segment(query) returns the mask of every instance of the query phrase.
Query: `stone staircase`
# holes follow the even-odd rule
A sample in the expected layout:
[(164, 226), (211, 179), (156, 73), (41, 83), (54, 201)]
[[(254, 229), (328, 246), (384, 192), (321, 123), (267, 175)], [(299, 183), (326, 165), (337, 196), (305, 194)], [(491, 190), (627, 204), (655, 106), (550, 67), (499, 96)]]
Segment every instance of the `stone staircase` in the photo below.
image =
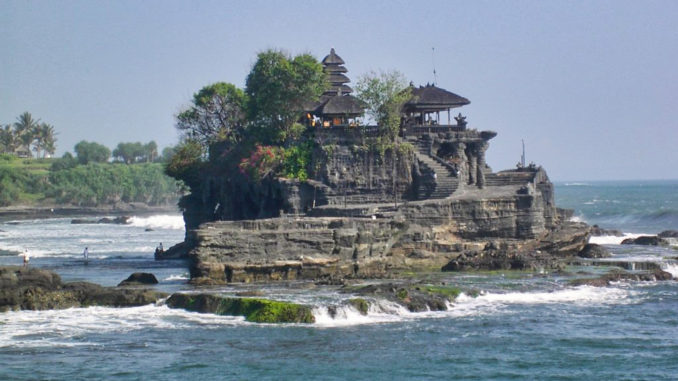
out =
[(430, 149), (430, 144), (428, 140), (424, 139), (408, 140), (414, 147), (415, 155), (418, 161), (426, 166), (436, 174), (434, 191), (427, 197), (420, 197), (420, 199), (438, 199), (445, 198), (453, 194), (458, 187), (458, 179), (451, 169), (440, 163), (435, 158), (431, 156)]

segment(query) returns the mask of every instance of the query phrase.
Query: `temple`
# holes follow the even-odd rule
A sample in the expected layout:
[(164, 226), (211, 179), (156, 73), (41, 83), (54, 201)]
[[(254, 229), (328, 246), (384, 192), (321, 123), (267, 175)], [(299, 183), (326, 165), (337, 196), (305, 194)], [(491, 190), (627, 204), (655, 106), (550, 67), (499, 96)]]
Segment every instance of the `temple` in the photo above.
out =
[(402, 106), (398, 138), (383, 145), (378, 127), (360, 122), (366, 106), (353, 95), (344, 61), (333, 49), (322, 61), (330, 86), (318, 102), (307, 106), (303, 121), (308, 125), (307, 134), (316, 142), (307, 179), (268, 178), (258, 184), (232, 178), (206, 176), (200, 189), (182, 200), (187, 231), (185, 246), (190, 252), (192, 279), (209, 282), (225, 282), (292, 279), (335, 279), (347, 277), (380, 277), (414, 269), (482, 267), (487, 268), (514, 268), (536, 266), (523, 258), (543, 258), (533, 254), (544, 250), (559, 256), (581, 249), (587, 238), (585, 229), (577, 228), (566, 234), (557, 233), (568, 227), (555, 207), (552, 184), (542, 167), (519, 165), (516, 169), (494, 172), (487, 164), (485, 155), (495, 131), (475, 129), (459, 111), (455, 117), (451, 110), (470, 104), (468, 99), (432, 84), (409, 88), (411, 96)]

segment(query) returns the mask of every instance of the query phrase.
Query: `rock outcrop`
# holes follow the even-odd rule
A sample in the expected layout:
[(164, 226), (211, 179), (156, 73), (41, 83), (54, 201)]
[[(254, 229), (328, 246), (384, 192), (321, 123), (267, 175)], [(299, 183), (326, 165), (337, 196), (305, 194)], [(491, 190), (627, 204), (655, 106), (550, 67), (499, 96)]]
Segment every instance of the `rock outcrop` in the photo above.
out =
[(585, 285), (597, 287), (604, 287), (609, 286), (611, 282), (628, 281), (668, 281), (673, 279), (672, 274), (660, 269), (654, 269), (656, 270), (633, 273), (623, 271), (615, 270), (596, 278), (577, 279), (570, 281), (570, 285), (577, 286)]
[(212, 294), (191, 294), (175, 293), (165, 303), (171, 308), (179, 308), (202, 313), (211, 313), (220, 315), (243, 316), (247, 321), (261, 323), (315, 323), (315, 318), (310, 307), (294, 303), (264, 299), (246, 298), (233, 298)]
[(312, 130), (317, 148), (313, 154), (313, 170), (308, 181), (268, 178), (255, 182), (233, 173), (218, 175), (218, 168), (203, 175), (201, 185), (181, 201), (187, 230), (184, 244), (174, 252), (188, 252), (192, 283), (199, 284), (307, 279), (333, 283), (345, 278), (393, 277), (403, 272), (423, 270), (504, 269), (510, 268), (527, 269), (557, 268), (561, 259), (579, 253), (588, 241), (591, 229), (584, 224), (568, 221), (573, 213), (555, 208), (553, 186), (544, 169), (533, 165), (494, 173), (485, 162), (485, 151), (496, 132), (471, 129), (461, 125), (410, 129), (397, 144), (383, 152), (370, 148), (374, 141), (371, 130), (332, 128)]
[(150, 273), (139, 272), (135, 272), (129, 276), (129, 277), (118, 284), (118, 287), (123, 286), (129, 286), (148, 285), (157, 284), (159, 283), (157, 279), (154, 274)]
[(626, 245), (631, 244), (636, 245), (659, 246), (665, 246), (669, 244), (666, 240), (660, 237), (656, 236), (641, 236), (636, 238), (629, 238), (622, 241), (621, 244)]
[(583, 258), (592, 258), (594, 259), (611, 257), (611, 253), (603, 247), (597, 244), (593, 244), (589, 243), (590, 244), (585, 245), (583, 249), (576, 255)]
[(153, 303), (168, 295), (163, 293), (144, 289), (122, 289), (106, 287), (85, 282), (62, 283), (60, 278), (55, 272), (33, 268), (8, 266), (0, 268), (0, 311), (17, 310), (39, 310), (94, 306), (126, 307), (139, 306)]

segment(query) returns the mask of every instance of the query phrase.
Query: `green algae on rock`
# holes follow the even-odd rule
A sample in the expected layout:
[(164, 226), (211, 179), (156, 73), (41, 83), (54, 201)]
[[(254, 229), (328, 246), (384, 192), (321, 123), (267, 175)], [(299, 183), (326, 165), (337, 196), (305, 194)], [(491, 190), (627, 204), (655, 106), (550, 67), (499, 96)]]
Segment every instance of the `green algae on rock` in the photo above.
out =
[(212, 313), (220, 315), (239, 316), (244, 316), (246, 321), (260, 323), (314, 323), (315, 319), (310, 307), (294, 303), (256, 298), (235, 298), (225, 297), (213, 294), (192, 294), (174, 293), (165, 303), (171, 308), (181, 308), (191, 311), (205, 313)]

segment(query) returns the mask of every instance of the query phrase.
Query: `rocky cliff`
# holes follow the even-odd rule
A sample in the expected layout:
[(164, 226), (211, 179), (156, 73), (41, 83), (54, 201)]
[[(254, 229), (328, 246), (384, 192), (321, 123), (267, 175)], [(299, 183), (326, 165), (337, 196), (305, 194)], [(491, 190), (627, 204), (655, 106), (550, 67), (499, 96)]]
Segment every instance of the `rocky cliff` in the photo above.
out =
[(361, 135), (341, 135), (326, 133), (317, 142), (312, 180), (269, 179), (256, 183), (225, 176), (206, 176), (201, 191), (186, 198), (184, 204), (187, 229), (185, 246), (191, 263), (192, 282), (218, 283), (302, 279), (334, 281), (349, 277), (359, 278), (388, 277), (415, 270), (511, 269), (533, 269), (559, 267), (559, 259), (579, 252), (588, 241), (589, 229), (586, 225), (570, 223), (556, 210), (552, 184), (543, 168), (531, 167), (493, 173), (485, 163), (484, 155), (488, 142), (496, 133), (466, 130), (448, 134), (436, 133), (403, 140), (400, 145), (381, 153), (369, 149)]

